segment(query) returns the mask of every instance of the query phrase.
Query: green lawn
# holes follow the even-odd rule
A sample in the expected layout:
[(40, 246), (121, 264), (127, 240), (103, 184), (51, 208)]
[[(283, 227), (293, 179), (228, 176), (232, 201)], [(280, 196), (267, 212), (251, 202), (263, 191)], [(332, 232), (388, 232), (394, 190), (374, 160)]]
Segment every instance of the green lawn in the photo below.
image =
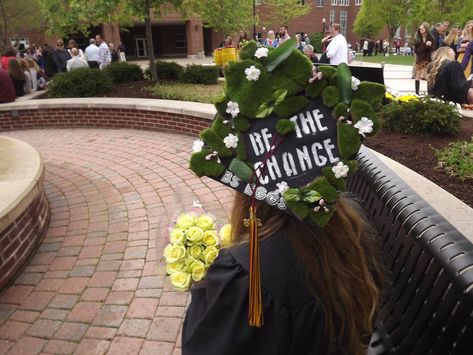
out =
[[(387, 64), (407, 65), (411, 66), (414, 62), (414, 56), (407, 56), (395, 55), (397, 56), (392, 55), (386, 56), (379, 55), (377, 56), (365, 56), (362, 58), (363, 62), (378, 63), (384, 62)], [(357, 61), (359, 57), (357, 56)]]
[(224, 85), (223, 81), (215, 85), (208, 85), (190, 84), (171, 82), (163, 82), (157, 84), (154, 86), (147, 88), (150, 92), (158, 98), (163, 99), (187, 101), (209, 103), (213, 104), (216, 100), (222, 96)]

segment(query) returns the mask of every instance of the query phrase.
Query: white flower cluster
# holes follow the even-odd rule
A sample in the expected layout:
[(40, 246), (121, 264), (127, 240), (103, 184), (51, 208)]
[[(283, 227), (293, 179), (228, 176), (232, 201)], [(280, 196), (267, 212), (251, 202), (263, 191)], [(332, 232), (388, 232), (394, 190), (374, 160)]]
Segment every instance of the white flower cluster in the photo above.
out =
[(230, 133), (229, 135), (225, 137), (223, 141), (226, 147), (229, 148), (237, 148), (238, 144), (238, 136), (236, 136)]
[(226, 114), (227, 113), (229, 113), (232, 117), (233, 118), (237, 117), (240, 112), (239, 106), (237, 102), (229, 101), (227, 104)]
[(359, 79), (353, 76), (352, 77), (352, 81), (351, 86), (352, 90), (356, 91), (356, 89), (357, 91), (360, 84), (361, 83)]
[(349, 167), (345, 164), (342, 162), (338, 162), (338, 164), (332, 167), (332, 170), (335, 176), (335, 178), (339, 179), (340, 178), (346, 178), (349, 171)]
[(364, 134), (368, 134), (373, 132), (373, 121), (367, 118), (367, 117), (363, 117), (353, 126), (358, 129), (358, 133), (365, 138), (367, 136)]
[(269, 49), (265, 47), (261, 47), (257, 49), (254, 56), (258, 58), (259, 59), (263, 57), (267, 57), (269, 52)]
[(250, 81), (256, 81), (258, 80), (261, 73), (261, 71), (254, 66), (253, 65), (248, 68), (245, 69), (246, 79)]
[(278, 187), (278, 191), (281, 195), (285, 195), (284, 194), (289, 188), (288, 184), (284, 181), (281, 182), (276, 184), (276, 186)]
[(202, 151), (202, 150), (204, 146), (204, 142), (201, 140), (197, 140), (195, 141), (194, 141), (192, 150), (193, 150), (194, 154), (195, 153)]

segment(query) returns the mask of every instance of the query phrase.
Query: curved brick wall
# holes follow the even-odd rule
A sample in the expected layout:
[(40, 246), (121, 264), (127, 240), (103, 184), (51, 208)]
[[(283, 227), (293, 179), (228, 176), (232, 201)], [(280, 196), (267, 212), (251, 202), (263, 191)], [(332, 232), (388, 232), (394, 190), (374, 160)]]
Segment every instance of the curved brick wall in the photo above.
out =
[(35, 100), (4, 105), (0, 105), (0, 131), (39, 128), (68, 128), (77, 127), (100, 128), (128, 128), (163, 131), (191, 135), (197, 135), (200, 131), (208, 126), (215, 113), (214, 105), (164, 100), (105, 98), (93, 99), (69, 99)]
[(0, 137), (0, 233), (0, 290), (9, 284), (23, 267), (42, 239), (48, 227), (50, 213), (43, 185), (44, 171), (44, 166), (38, 153), (30, 146), (25, 143), (10, 138)]

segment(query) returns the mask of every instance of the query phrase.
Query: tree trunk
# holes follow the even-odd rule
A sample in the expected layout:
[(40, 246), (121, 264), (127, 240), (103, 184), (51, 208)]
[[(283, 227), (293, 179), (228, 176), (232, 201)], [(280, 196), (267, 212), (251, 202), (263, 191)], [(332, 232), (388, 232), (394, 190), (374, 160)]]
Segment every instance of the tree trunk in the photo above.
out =
[(154, 51), (153, 42), (152, 32), (151, 21), (151, 6), (150, 3), (147, 9), (147, 14), (145, 17), (145, 22), (146, 36), (148, 48), (149, 63), (152, 81), (157, 81), (157, 71), (156, 67)]

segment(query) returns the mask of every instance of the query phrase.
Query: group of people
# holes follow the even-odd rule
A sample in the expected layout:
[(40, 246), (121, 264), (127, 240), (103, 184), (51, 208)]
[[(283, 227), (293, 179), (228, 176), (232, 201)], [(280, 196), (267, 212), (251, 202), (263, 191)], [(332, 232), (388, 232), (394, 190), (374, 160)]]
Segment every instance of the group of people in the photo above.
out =
[(446, 21), (437, 24), (430, 30), (428, 23), (422, 23), (419, 27), (416, 33), (414, 43), (414, 50), (416, 58), (415, 65), (415, 92), (419, 95), (420, 79), (427, 79), (428, 90), (429, 94), (446, 100), (462, 104), (473, 104), (473, 84), (471, 68), (473, 49), (473, 20), (469, 20), (466, 24), (463, 30), (455, 26), (449, 30), (449, 23)]
[(48, 80), (50, 80), (58, 73), (69, 71), (84, 67), (97, 68), (103, 68), (115, 61), (126, 61), (125, 48), (121, 42), (116, 50), (113, 43), (107, 43), (100, 34), (95, 37), (89, 40), (89, 44), (84, 51), (78, 47), (76, 41), (72, 39), (68, 41), (67, 48), (61, 38), (56, 41), (56, 49), (47, 44), (41, 47), (32, 46), (25, 50), (19, 51), (12, 47), (5, 49), (0, 60), (0, 103), (15, 101), (15, 97), (19, 97), (45, 88)]

